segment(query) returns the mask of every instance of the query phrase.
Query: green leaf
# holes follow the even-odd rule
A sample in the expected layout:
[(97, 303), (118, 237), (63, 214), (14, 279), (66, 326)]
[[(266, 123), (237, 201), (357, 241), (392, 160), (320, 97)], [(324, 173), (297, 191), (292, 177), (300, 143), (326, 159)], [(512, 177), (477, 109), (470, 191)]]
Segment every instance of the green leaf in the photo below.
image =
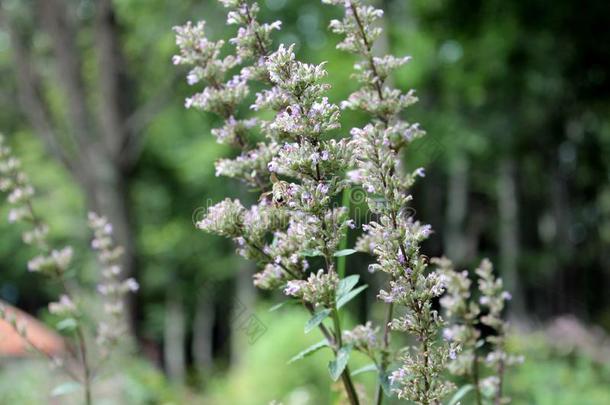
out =
[(69, 381), (61, 384), (57, 386), (52, 390), (51, 395), (53, 397), (66, 395), (76, 391), (80, 389), (81, 385), (78, 383), (73, 381)]
[(350, 301), (361, 292), (369, 286), (367, 285), (363, 285), (338, 298), (336, 306), (338, 310)]
[(337, 291), (337, 297), (340, 298), (347, 293), (352, 290), (359, 280), (360, 276), (358, 275), (352, 275), (347, 277), (340, 280), (338, 284)]
[(475, 388), (472, 384), (468, 384), (463, 386), (455, 393), (451, 399), (447, 404), (448, 405), (455, 405), (469, 392)]
[(76, 329), (78, 325), (78, 323), (76, 319), (72, 318), (67, 318), (60, 321), (56, 324), (56, 329), (59, 331), (72, 331)]
[(287, 300), (273, 306), (267, 311), (272, 312), (273, 312), (277, 310), (286, 305), (293, 303), (293, 301), (291, 300)]
[(293, 363), (302, 359), (308, 356), (325, 347), (329, 346), (328, 341), (325, 339), (307, 348), (300, 352), (289, 360), (288, 363), (289, 364)]
[(340, 348), (336, 354), (335, 359), (329, 362), (329, 372), (331, 377), (333, 381), (337, 381), (343, 372), (347, 365), (352, 347), (350, 346), (345, 346)]
[(337, 251), (332, 255), (335, 257), (339, 257), (348, 256), (357, 252), (357, 250), (353, 249), (343, 249), (338, 251)]
[(299, 252), (300, 257), (301, 256), (308, 257), (322, 256), (323, 254), (319, 250), (313, 249), (306, 249)]
[(324, 319), (330, 315), (331, 311), (330, 309), (324, 309), (320, 311), (315, 313), (311, 319), (305, 324), (304, 333), (308, 333), (320, 324)]
[(351, 371), (351, 376), (355, 376), (362, 373), (374, 371), (375, 372), (377, 372), (377, 366), (373, 363), (370, 364), (365, 366), (364, 366), (352, 372)]
[(391, 386), (389, 378), (389, 372), (385, 371), (387, 372), (380, 372), (379, 375), (379, 382), (385, 395), (389, 397), (391, 396)]

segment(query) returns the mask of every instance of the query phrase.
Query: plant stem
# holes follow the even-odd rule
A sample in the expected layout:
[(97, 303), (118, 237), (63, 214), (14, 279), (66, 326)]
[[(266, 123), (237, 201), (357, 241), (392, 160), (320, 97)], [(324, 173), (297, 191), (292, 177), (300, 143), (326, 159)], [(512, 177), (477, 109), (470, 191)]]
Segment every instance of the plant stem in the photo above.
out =
[(473, 362), (473, 382), (475, 387), (476, 403), (478, 405), (482, 405), (482, 401), (481, 396), (479, 382), (479, 359), (475, 349), (474, 357)]
[[(346, 271), (346, 264), (347, 256), (340, 256), (337, 260), (337, 271), (339, 278), (344, 278)], [(351, 194), (351, 189), (347, 188), (343, 190), (342, 199), (342, 206), (348, 210), (348, 215), (350, 210)], [(348, 240), (348, 228), (346, 228), (339, 245), (339, 250), (343, 250), (347, 248)]]
[[(347, 365), (341, 375), (342, 380), (349, 400), (351, 405), (359, 405), (359, 401), (357, 393), (353, 384), (348, 366)], [(338, 312), (335, 307), (332, 311), (332, 317), (335, 331), (335, 335), (336, 345), (335, 350), (336, 352), (341, 348), (342, 344), (342, 332)]]
[(84, 376), (83, 381), (84, 388), (85, 394), (85, 405), (92, 405), (91, 386), (91, 374), (88, 362), (87, 350), (84, 335), (79, 325), (77, 328), (77, 334), (79, 345)]
[(502, 398), (503, 382), (505, 367), (504, 360), (500, 359), (499, 361), (498, 372), (499, 383), (494, 402), (494, 405), (501, 405), (502, 403)]
[[(91, 384), (91, 372), (88, 360), (86, 343), (82, 329), (82, 327), (78, 324), (76, 331), (83, 371), (83, 376), (82, 381), (85, 393), (85, 405), (92, 405)], [(73, 294), (63, 273), (57, 270), (55, 276), (59, 282), (64, 291), (65, 295), (69, 297), (73, 302)], [(26, 202), (26, 206), (29, 212), (32, 221), (35, 227), (37, 228), (42, 226), (42, 222), (35, 212), (32, 202), (29, 198)], [(51, 249), (43, 239), (41, 246), (40, 246), (43, 251), (47, 252)], [(38, 349), (33, 344), (32, 346)]]
[[(388, 350), (390, 342), (390, 327), (389, 325), (392, 319), (393, 315), (394, 304), (390, 302), (386, 309), (385, 323), (384, 327), (384, 331), (382, 343), (382, 355), (380, 367), (379, 372), (381, 378), (385, 378), (385, 374), (388, 366), (389, 365)], [(376, 396), (376, 405), (382, 405), (384, 396), (383, 388), (380, 382), (377, 387)]]

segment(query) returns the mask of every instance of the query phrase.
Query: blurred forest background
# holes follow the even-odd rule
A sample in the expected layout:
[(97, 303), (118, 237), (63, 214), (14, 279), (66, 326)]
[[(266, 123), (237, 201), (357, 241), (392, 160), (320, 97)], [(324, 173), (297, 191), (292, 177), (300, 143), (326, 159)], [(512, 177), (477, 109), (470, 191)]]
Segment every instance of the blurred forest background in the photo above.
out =
[[(122, 386), (126, 403), (266, 404), (273, 398), (289, 404), (329, 403), (334, 390), (328, 383), (323, 355), (289, 367), (285, 361), (319, 337), (301, 333), (306, 314), (290, 308), (269, 314), (268, 309), (278, 298), (256, 292), (251, 284), (252, 265), (236, 257), (230, 243), (195, 230), (193, 220), (210, 201), (248, 195), (244, 186), (215, 178), (213, 161), (232, 152), (216, 142), (209, 132), (217, 124), (211, 116), (183, 108), (183, 99), (194, 91), (184, 80), (185, 72), (170, 63), (176, 49), (171, 28), (186, 21), (205, 19), (212, 38), (232, 37), (221, 6), (213, 0), (0, 0), (0, 125), (40, 192), (39, 209), (52, 226), (54, 239), (87, 249), (86, 211), (97, 210), (109, 216), (127, 253), (124, 264), (142, 285), (131, 307), (139, 361), (125, 361), (120, 377), (107, 378)], [(514, 297), (508, 315), (516, 328), (512, 346), (526, 355), (526, 363), (514, 371), (508, 386), (517, 404), (610, 404), (610, 119), (610, 3), (605, 0), (470, 0), (383, 0), (376, 4), (386, 10), (384, 50), (414, 58), (394, 79), (401, 88), (415, 88), (421, 101), (407, 112), (409, 121), (420, 122), (429, 135), (414, 144), (405, 160), (412, 167), (425, 166), (427, 175), (413, 191), (416, 216), (436, 230), (424, 249), (429, 257), (445, 254), (461, 266), (471, 268), (484, 256), (492, 259)], [(347, 74), (354, 60), (334, 48), (338, 38), (327, 32), (327, 23), (341, 12), (311, 0), (260, 0), (262, 20), (283, 20), (278, 42), (296, 43), (299, 57), (309, 62), (328, 61), (332, 102), (343, 100), (355, 87)], [(58, 291), (25, 269), (30, 252), (22, 247), (18, 230), (0, 221), (0, 298), (45, 319), (46, 305)], [(0, 359), (0, 403), (44, 403), (48, 372), (44, 367)], [(367, 258), (360, 254), (348, 257), (348, 272), (361, 274), (371, 286), (352, 306), (353, 322), (369, 316), (380, 320), (375, 296), (382, 279), (367, 273)], [(91, 257), (80, 257), (83, 283), (93, 285), (96, 277)], [(242, 318), (255, 316), (262, 326), (256, 340), (243, 326)], [(352, 113), (344, 113), (342, 137), (364, 118)]]

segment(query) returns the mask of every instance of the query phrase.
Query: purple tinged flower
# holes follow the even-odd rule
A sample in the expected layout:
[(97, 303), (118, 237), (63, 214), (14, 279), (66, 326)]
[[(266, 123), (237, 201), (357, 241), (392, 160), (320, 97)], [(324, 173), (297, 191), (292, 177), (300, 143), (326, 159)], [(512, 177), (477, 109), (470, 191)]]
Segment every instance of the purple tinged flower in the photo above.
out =
[(305, 203), (308, 204), (312, 199), (311, 194), (308, 192), (303, 192), (301, 196), (301, 200)]
[(199, 80), (198, 76), (194, 73), (192, 72), (187, 75), (187, 83), (188, 85), (192, 85), (196, 84)]
[(396, 384), (396, 382), (399, 382), (405, 378), (406, 374), (406, 373), (403, 367), (399, 369), (394, 371), (389, 377), (389, 379), (392, 385)]
[(427, 224), (423, 226), (422, 225), (421, 234), (426, 238), (428, 238), (431, 232), (431, 226)]
[(135, 292), (139, 290), (139, 283), (133, 278), (127, 278), (129, 279), (125, 280), (124, 285), (127, 290), (133, 292)]
[(401, 265), (405, 265), (406, 264), (406, 260), (405, 256), (404, 256), (401, 248), (398, 249), (398, 253), (397, 255), (398, 261)]
[(302, 287), (301, 282), (300, 280), (291, 280), (290, 282), (289, 280), (283, 292), (287, 295), (293, 296), (297, 296)]
[(350, 135), (353, 137), (358, 137), (362, 135), (363, 134), (363, 130), (355, 127), (350, 130)]
[(425, 177), (425, 171), (423, 167), (419, 167), (419, 168), (415, 170), (414, 174), (417, 176), (422, 177), (422, 178)]
[(362, 180), (362, 175), (360, 170), (351, 170), (346, 173), (348, 180), (354, 183), (360, 183)]
[(267, 26), (271, 29), (281, 30), (282, 21), (277, 20)]
[(328, 193), (329, 189), (329, 188), (328, 184), (321, 183), (320, 182), (316, 188), (316, 189), (320, 194), (325, 195)]
[(8, 218), (8, 222), (10, 223), (14, 223), (20, 220), (25, 214), (24, 210), (18, 209), (12, 209), (9, 211)]
[(278, 171), (278, 167), (277, 162), (273, 161), (272, 161), (268, 163), (267, 167), (269, 171), (274, 173)]

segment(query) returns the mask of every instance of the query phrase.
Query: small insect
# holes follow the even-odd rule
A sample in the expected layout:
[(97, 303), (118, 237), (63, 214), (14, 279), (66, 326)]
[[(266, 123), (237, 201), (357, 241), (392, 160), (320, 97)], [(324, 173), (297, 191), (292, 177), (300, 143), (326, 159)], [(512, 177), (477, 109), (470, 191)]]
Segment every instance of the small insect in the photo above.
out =
[(272, 203), (275, 207), (279, 207), (284, 206), (287, 202), (289, 198), (289, 191), (290, 185), (286, 182), (278, 179), (275, 173), (271, 173), (270, 178), (272, 185), (272, 190), (268, 192), (262, 194), (260, 198), (261, 200), (266, 199), (267, 201), (270, 197)]
[(421, 255), (421, 259), (423, 263), (423, 264), (428, 265), (430, 260), (429, 261), (429, 257), (425, 255)]

